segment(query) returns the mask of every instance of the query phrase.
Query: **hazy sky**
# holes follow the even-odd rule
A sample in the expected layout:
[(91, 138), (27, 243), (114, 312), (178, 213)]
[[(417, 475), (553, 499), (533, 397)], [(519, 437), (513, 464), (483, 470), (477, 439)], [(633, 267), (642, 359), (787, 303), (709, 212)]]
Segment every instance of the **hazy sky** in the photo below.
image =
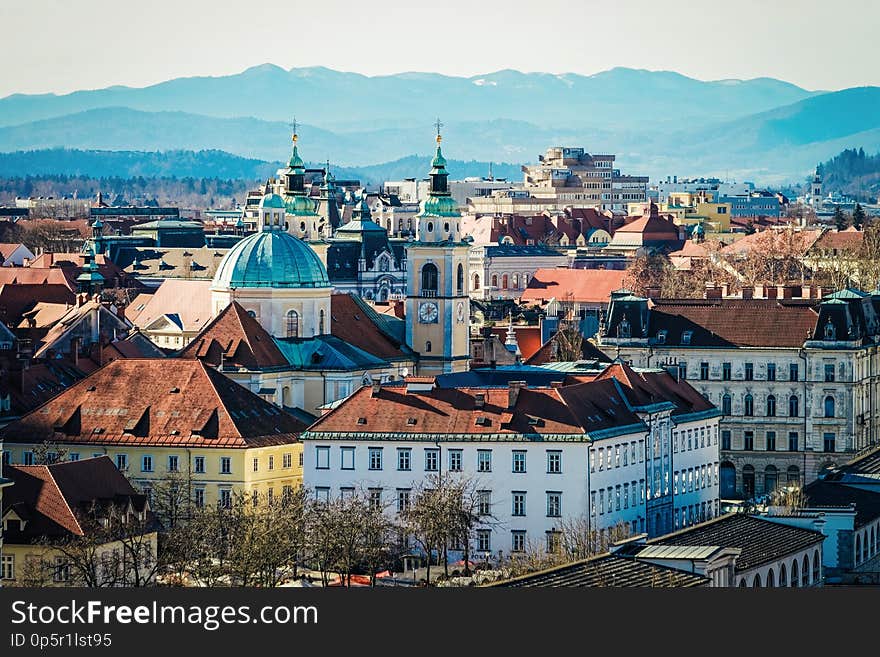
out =
[(880, 85), (879, 0), (607, 0), (503, 0), (490, 3), (479, 0), (347, 0), (61, 0), (0, 0), (0, 58), (0, 97), (11, 93), (62, 92), (120, 84), (143, 87), (176, 76), (231, 74), (268, 61), (286, 68), (317, 65), (372, 75), (418, 70), (466, 76), (503, 69), (591, 74), (617, 66), (676, 71), (701, 79), (777, 77), (810, 89), (836, 89), (859, 85)]

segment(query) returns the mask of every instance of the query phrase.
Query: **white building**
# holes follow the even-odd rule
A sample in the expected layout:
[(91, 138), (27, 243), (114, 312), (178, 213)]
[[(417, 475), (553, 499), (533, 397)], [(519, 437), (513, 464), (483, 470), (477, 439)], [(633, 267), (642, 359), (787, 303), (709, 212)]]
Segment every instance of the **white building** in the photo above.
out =
[(558, 250), (541, 244), (522, 246), (504, 244), (471, 246), (469, 251), (470, 297), (478, 299), (497, 299), (508, 298), (515, 299), (520, 298), (537, 271), (541, 269), (552, 269), (569, 266), (569, 256)]
[[(504, 179), (470, 177), (463, 180), (452, 180), (448, 181), (449, 191), (451, 196), (459, 208), (465, 208), (468, 204), (468, 199), (489, 197), (497, 190), (509, 190), (518, 186)], [(419, 203), (428, 197), (431, 182), (427, 179), (418, 180), (414, 178), (410, 178), (399, 181), (389, 181), (384, 183), (382, 187), (382, 193), (389, 196), (396, 196), (401, 202), (406, 204)]]
[(712, 198), (716, 201), (723, 196), (737, 197), (742, 196), (749, 196), (756, 186), (750, 182), (737, 182), (723, 181), (717, 178), (696, 178), (690, 179), (684, 178), (680, 179), (676, 176), (668, 176), (667, 178), (651, 186), (651, 191), (656, 193), (656, 203), (667, 203), (671, 193), (687, 193), (712, 192)]
[(564, 522), (587, 518), (591, 528), (603, 534), (623, 524), (629, 531), (656, 534), (718, 515), (718, 411), (687, 385), (658, 370), (639, 372), (615, 363), (589, 383), (561, 387), (531, 388), (521, 381), (511, 381), (507, 388), (461, 387), (448, 375), (442, 388), (431, 378), (408, 379), (405, 384), (364, 387), (322, 418), (304, 434), (304, 482), (321, 499), (342, 496), (348, 491), (368, 489), (375, 502), (394, 512), (405, 509), (414, 490), (430, 475), (466, 477), (478, 488), (486, 521), (477, 529), (472, 554), (517, 552), (536, 542), (552, 547)]

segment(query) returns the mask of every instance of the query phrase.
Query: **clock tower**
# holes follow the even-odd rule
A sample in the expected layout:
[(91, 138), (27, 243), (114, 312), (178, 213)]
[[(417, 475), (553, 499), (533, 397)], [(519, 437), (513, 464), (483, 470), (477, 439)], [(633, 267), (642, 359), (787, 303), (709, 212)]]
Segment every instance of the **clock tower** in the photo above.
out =
[(460, 224), (461, 218), (456, 204), (449, 193), (446, 163), (441, 151), (440, 124), (438, 120), (437, 145), (431, 166), (429, 195), (421, 203), (420, 210), (415, 219), (415, 238), (407, 247), (406, 341), (419, 356), (418, 375), (434, 375), (467, 370), (470, 356), (469, 335), (470, 308), (467, 287), (469, 245), (461, 240)]

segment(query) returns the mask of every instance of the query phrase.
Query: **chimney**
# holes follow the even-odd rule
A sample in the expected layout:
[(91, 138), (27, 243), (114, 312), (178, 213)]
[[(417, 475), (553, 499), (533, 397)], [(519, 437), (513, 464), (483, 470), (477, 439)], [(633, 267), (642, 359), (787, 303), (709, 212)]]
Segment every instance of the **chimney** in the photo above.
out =
[(777, 294), (777, 298), (785, 299), (789, 299), (793, 298), (793, 286), (787, 285), (783, 286), (778, 286)]
[(485, 393), (476, 393), (475, 396), (474, 405), (476, 409), (483, 409), (485, 406)]
[(87, 298), (87, 294), (85, 293), (78, 293), (77, 296), (77, 307), (82, 307), (85, 303)]
[(742, 298), (745, 300), (754, 298), (754, 288), (750, 287), (751, 286), (747, 286), (742, 288)]
[(381, 382), (373, 380), (371, 388), (371, 397), (374, 398), (379, 396), (381, 388)]
[(508, 409), (513, 409), (516, 405), (521, 388), (522, 389), (526, 387), (526, 381), (509, 381)]

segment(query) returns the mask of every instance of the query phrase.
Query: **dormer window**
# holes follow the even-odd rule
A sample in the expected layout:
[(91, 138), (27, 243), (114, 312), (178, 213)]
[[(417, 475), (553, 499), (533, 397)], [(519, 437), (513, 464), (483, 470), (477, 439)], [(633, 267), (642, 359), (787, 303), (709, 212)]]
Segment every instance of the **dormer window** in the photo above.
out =
[(623, 318), (620, 323), (618, 329), (618, 337), (627, 338), (631, 337), (631, 327), (629, 321), (625, 318)]
[(692, 332), (693, 331), (684, 331), (681, 338), (681, 342), (683, 345), (687, 345), (691, 344)]
[(665, 330), (659, 330), (657, 336), (657, 340), (658, 344), (664, 344), (666, 343), (667, 331)]
[(832, 341), (836, 339), (836, 330), (829, 317), (824, 328), (824, 339), (827, 340)]

